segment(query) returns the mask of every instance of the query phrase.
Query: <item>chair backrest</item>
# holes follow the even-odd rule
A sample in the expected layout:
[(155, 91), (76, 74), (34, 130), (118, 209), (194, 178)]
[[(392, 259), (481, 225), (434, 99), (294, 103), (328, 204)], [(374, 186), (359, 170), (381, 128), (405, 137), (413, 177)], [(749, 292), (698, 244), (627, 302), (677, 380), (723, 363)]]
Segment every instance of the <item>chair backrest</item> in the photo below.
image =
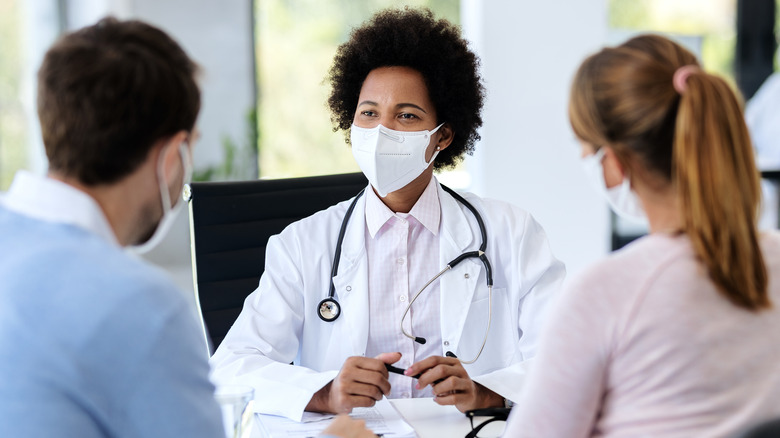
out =
[(765, 420), (749, 427), (734, 436), (733, 438), (776, 438), (780, 437), (780, 418), (777, 418), (769, 420)]
[(355, 195), (368, 184), (362, 173), (353, 173), (300, 178), (230, 182), (203, 182), (190, 184), (185, 193), (189, 200), (193, 274), (196, 298), (204, 326), (204, 335), (210, 355), (218, 347), (242, 309), (245, 298), (256, 289), (265, 266), (265, 250), (268, 237), (279, 233), (289, 224)]

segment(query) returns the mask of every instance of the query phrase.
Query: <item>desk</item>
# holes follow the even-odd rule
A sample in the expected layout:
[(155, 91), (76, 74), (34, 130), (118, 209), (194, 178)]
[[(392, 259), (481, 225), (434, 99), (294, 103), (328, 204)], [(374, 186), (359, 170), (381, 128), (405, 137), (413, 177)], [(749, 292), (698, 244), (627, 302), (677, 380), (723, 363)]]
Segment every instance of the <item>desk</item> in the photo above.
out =
[(390, 401), (401, 415), (412, 427), (420, 438), (452, 437), (457, 438), (464, 437), (471, 429), (468, 418), (453, 406), (441, 406), (435, 403), (432, 398), (419, 398), (415, 399), (395, 399)]
[[(471, 429), (469, 420), (453, 406), (441, 406), (435, 403), (432, 398), (418, 398), (414, 399), (394, 399), (390, 401), (396, 409), (415, 431), (419, 438), (438, 438), (442, 437), (455, 438), (464, 437)], [(259, 425), (254, 425), (251, 438), (263, 438)], [(503, 428), (503, 423), (496, 423), (501, 430), (495, 432), (497, 437)]]

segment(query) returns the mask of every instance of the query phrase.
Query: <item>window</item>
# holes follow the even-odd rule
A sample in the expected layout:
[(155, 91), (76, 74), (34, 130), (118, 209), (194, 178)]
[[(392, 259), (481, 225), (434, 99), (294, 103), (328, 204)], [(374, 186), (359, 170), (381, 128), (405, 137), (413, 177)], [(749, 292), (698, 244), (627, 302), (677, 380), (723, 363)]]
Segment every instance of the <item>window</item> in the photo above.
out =
[[(683, 2), (676, 0), (609, 0), (609, 24), (611, 29), (660, 32), (678, 36), (688, 36), (681, 42), (690, 48), (693, 43), (685, 44), (692, 39), (700, 39), (699, 50), (695, 50), (708, 71), (716, 72), (728, 78), (733, 82), (733, 70), (736, 39), (736, 0), (688, 0)], [(622, 41), (610, 41), (616, 43)]]
[(25, 114), (21, 100), (22, 91), (21, 87), (23, 71), (22, 49), (21, 0), (0, 0), (0, 191), (7, 190), (16, 171), (22, 168), (26, 168), (28, 163), (27, 154), (28, 149)]
[(352, 28), (359, 25), (379, 10), (393, 6), (428, 6), (438, 16), (459, 23), (459, 2), (448, 0), (420, 0), (403, 2), (387, 0), (356, 1), (352, 0), (255, 0), (255, 28), (258, 86), (258, 106), (259, 172), (261, 177), (279, 178), (358, 171), (342, 132), (333, 133), (326, 102), (330, 89), (324, 81), (338, 45), (346, 41)]

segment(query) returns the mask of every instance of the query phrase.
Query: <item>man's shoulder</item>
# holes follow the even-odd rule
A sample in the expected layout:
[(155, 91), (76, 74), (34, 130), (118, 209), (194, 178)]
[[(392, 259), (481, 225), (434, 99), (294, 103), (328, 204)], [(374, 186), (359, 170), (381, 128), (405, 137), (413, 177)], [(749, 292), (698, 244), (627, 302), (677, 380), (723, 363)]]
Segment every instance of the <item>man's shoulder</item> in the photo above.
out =
[(92, 295), (109, 294), (117, 300), (125, 295), (132, 295), (133, 299), (144, 299), (165, 300), (169, 293), (159, 293), (163, 291), (175, 291), (176, 287), (164, 272), (142, 260), (132, 256), (124, 249), (90, 232), (74, 226), (43, 221), (15, 214), (6, 210), (0, 210), (0, 226), (8, 232), (0, 233), (0, 246), (13, 249), (0, 255), (0, 270), (5, 278), (20, 288), (51, 287), (58, 286), (58, 289), (72, 289), (77, 292), (72, 298), (76, 300), (80, 296), (87, 300), (92, 299)]

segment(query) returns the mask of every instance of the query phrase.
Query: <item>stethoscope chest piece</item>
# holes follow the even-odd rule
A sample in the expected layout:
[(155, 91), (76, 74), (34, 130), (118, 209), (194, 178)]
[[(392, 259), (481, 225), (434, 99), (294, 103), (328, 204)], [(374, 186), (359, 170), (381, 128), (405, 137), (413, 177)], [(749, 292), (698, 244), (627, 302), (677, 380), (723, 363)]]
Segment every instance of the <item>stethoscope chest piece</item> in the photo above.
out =
[(319, 303), (318, 308), (318, 315), (323, 321), (327, 322), (331, 322), (337, 319), (341, 312), (340, 306), (334, 299), (329, 297), (324, 299)]

